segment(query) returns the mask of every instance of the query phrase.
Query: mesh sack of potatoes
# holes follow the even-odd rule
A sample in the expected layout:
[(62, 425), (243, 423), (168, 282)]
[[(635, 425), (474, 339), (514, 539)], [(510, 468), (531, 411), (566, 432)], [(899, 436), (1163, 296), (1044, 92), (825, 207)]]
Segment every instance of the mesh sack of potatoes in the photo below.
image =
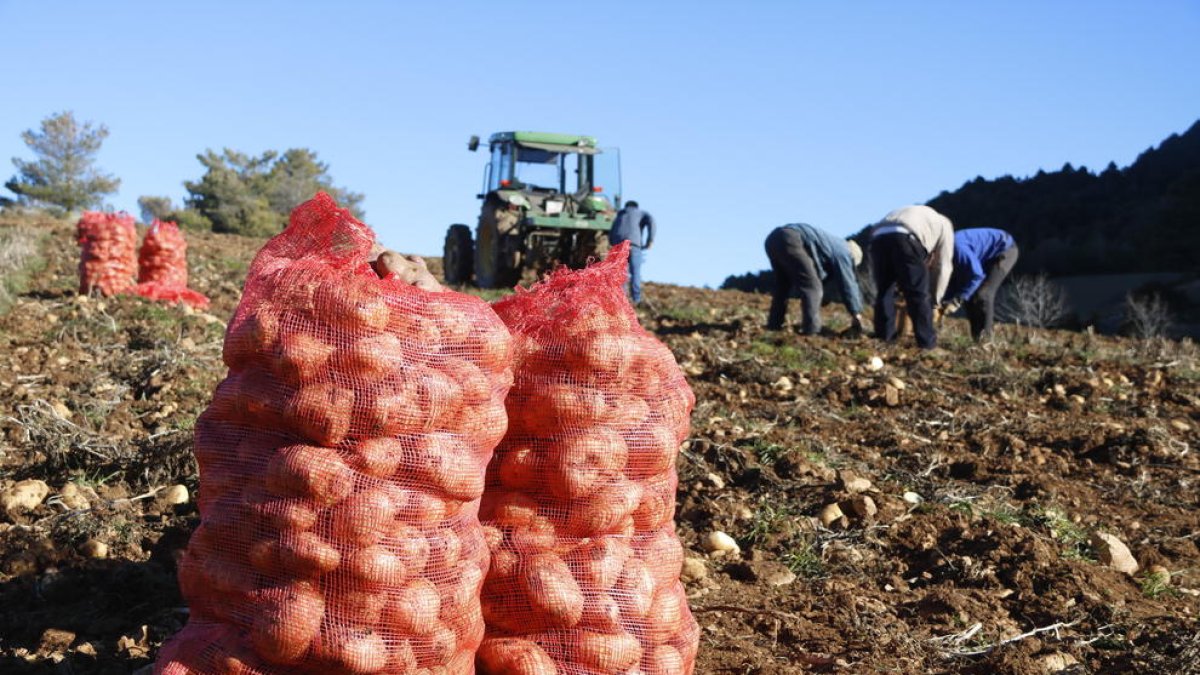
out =
[(670, 350), (640, 326), (622, 288), (626, 277), (627, 244), (614, 248), (606, 260), (579, 271), (557, 271), (532, 288), (493, 305), (514, 336), (514, 384), (507, 400), (510, 428), (491, 461), (481, 513), (493, 557), (481, 598), (488, 630), (477, 659), (481, 673), (534, 675), (611, 674), (679, 675), (693, 670), (699, 633), (688, 607), (680, 579), (683, 551), (674, 529), (676, 457), (688, 430), (694, 397)]
[(195, 451), (200, 469), (199, 523), (180, 562), (179, 581), (190, 610), (189, 623), (162, 648), (156, 673), (470, 673), (485, 630), (478, 596), (488, 562), (488, 546), (477, 514), (488, 462), (507, 425), (504, 398), (511, 383), (511, 337), (489, 306), (480, 299), (438, 288), (420, 288), (391, 273), (381, 278), (371, 263), (374, 234), (322, 192), (293, 211), (288, 228), (265, 245), (250, 267), (241, 301), (227, 330), (223, 355), (229, 371), (195, 428)]
[(138, 283), (132, 292), (149, 299), (169, 303), (184, 303), (201, 310), (209, 305), (209, 300), (206, 296), (188, 288), (187, 242), (176, 223), (160, 221), (156, 219), (148, 229), (138, 253)]
[(77, 241), (81, 248), (79, 293), (88, 294), (94, 291), (107, 296), (125, 292), (133, 286), (137, 268), (137, 233), (133, 217), (125, 213), (117, 213), (88, 211), (83, 213), (76, 227)]

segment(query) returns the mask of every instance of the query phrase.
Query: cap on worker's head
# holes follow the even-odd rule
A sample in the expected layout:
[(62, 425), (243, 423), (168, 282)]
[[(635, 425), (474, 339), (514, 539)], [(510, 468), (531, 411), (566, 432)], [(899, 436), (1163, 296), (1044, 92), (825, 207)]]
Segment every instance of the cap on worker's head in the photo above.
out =
[(859, 244), (851, 238), (846, 241), (854, 266), (857, 267), (862, 264), (863, 256), (862, 250)]
[(634, 208), (638, 208), (639, 206), (638, 202), (634, 200), (628, 200), (625, 204), (626, 207)]

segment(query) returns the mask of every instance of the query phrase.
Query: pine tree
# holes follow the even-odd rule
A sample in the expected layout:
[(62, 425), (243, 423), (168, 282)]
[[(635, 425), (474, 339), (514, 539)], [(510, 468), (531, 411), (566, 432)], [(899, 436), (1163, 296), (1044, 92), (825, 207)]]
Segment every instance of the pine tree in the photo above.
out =
[(115, 193), (120, 183), (119, 179), (100, 172), (95, 165), (95, 156), (109, 132), (103, 124), (94, 127), (90, 122), (78, 123), (70, 110), (45, 118), (41, 123), (41, 131), (29, 130), (22, 133), (22, 139), (38, 158), (32, 161), (12, 158), (18, 172), (4, 186), (17, 195), (20, 203), (48, 207), (65, 213), (100, 206), (105, 195)]

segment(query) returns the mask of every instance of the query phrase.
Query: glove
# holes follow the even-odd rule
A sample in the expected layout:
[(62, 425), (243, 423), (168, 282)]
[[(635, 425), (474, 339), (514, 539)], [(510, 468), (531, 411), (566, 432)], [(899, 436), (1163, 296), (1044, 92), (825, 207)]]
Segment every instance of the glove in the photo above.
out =
[(957, 298), (945, 302), (942, 306), (942, 315), (947, 316), (956, 312), (962, 305), (962, 300)]

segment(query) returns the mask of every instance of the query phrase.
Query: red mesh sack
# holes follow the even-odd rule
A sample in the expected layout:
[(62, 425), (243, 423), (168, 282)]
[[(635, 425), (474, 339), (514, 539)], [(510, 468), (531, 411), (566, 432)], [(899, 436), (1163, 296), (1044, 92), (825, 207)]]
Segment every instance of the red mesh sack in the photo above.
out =
[(506, 402), (510, 425), (489, 466), (481, 517), (487, 527), (493, 558), (481, 597), (488, 631), (476, 661), (482, 673), (679, 675), (693, 670), (699, 635), (679, 578), (684, 553), (674, 530), (677, 452), (687, 433), (694, 397), (669, 349), (641, 327), (624, 293), (628, 244), (621, 244), (604, 261), (580, 271), (557, 271), (528, 292), (520, 292), (493, 305), (514, 337), (514, 384)]
[(77, 241), (81, 247), (81, 256), (79, 268), (80, 283), (79, 292), (86, 295), (94, 290), (104, 295), (112, 295), (124, 292), (132, 286), (137, 269), (137, 233), (133, 218), (127, 213), (110, 213), (89, 211), (83, 213), (76, 227)]
[(227, 330), (223, 356), (230, 371), (195, 427), (195, 451), (200, 469), (199, 523), (180, 562), (178, 577), (191, 611), (188, 625), (164, 646), (154, 669), (160, 673), (471, 673), (484, 627), (478, 595), (488, 563), (488, 547), (477, 515), (488, 461), (507, 424), (503, 401), (511, 382), (509, 333), (485, 301), (464, 294), (421, 290), (390, 276), (380, 280), (368, 262), (374, 234), (321, 192), (292, 212), (289, 227), (265, 245), (250, 267), (241, 300)]
[(176, 224), (155, 219), (145, 236), (138, 254), (138, 285), (132, 290), (138, 295), (153, 300), (170, 303), (185, 303), (200, 310), (209, 306), (209, 299), (201, 293), (188, 288), (188, 271), (186, 255), (187, 245), (186, 240)]

